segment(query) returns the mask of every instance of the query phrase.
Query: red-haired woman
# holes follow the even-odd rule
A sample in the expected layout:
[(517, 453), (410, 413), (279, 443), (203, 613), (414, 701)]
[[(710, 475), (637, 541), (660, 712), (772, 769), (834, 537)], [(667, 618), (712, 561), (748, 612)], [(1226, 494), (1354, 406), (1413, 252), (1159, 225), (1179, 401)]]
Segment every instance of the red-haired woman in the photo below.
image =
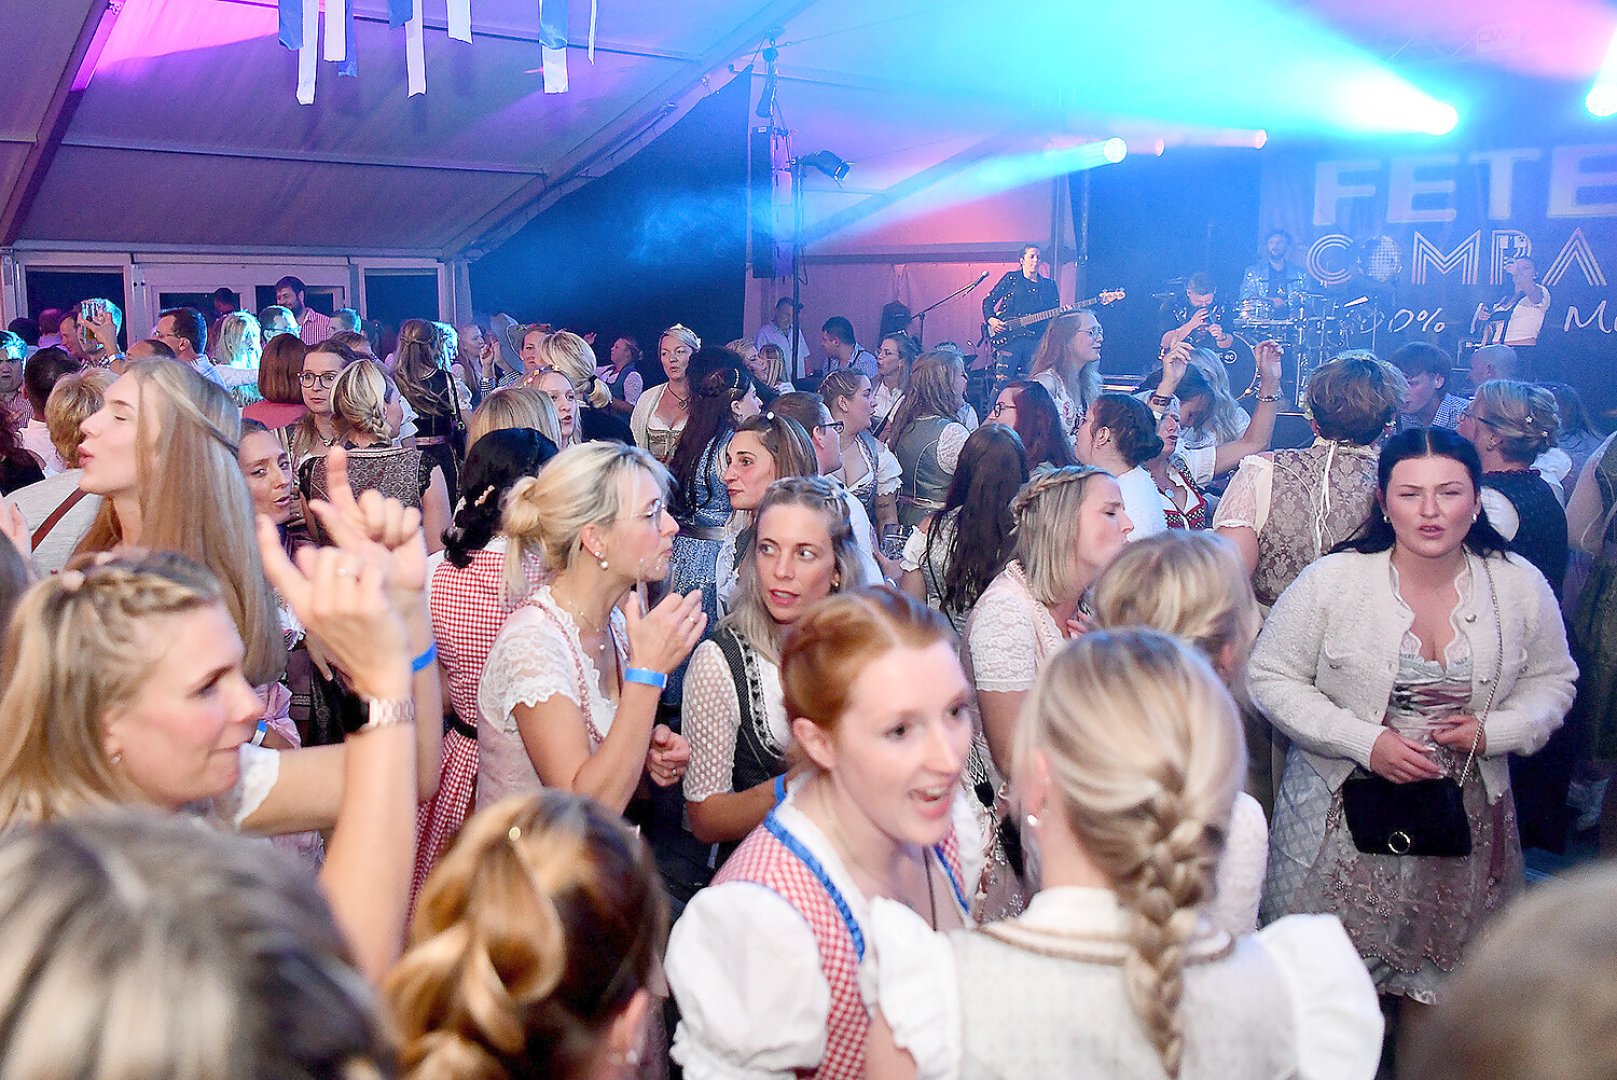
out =
[(783, 1075), (806, 1072), (825, 1078), (860, 1077), (869, 1015), (858, 988), (866, 956), (863, 926), (872, 899), (885, 896), (911, 908), (937, 930), (969, 924), (967, 883), (976, 881), (976, 867), (962, 867), (960, 854), (981, 850), (960, 782), (972, 736), (967, 683), (946, 620), (891, 588), (879, 587), (827, 598), (797, 620), (783, 646), (781, 669), (786, 711), (807, 772), (787, 790), (784, 776), (777, 784), (777, 805), (728, 861), (712, 886), (695, 895), (675, 928), (668, 949), (668, 976), (683, 1013), (672, 1054), (690, 1076)]

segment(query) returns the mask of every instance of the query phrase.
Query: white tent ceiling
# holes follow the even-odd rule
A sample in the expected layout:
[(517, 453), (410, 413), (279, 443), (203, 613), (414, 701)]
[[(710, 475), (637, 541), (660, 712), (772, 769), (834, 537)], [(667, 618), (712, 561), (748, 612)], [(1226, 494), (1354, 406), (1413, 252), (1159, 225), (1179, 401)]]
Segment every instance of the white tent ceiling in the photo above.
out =
[[(427, 94), (407, 98), (403, 32), (387, 27), (385, 0), (354, 0), (359, 77), (341, 80), (322, 62), (313, 106), (295, 102), (296, 56), (277, 44), (275, 0), (0, 0), (0, 39), (9, 43), (5, 98), (0, 105), (0, 246), (76, 245), (461, 256), (486, 249), (567, 191), (619, 163), (738, 71), (752, 67), (772, 30), (781, 38), (781, 111), (799, 152), (829, 147), (860, 164), (845, 190), (820, 193), (814, 215), (845, 225), (1020, 139), (1035, 145), (1062, 126), (1073, 137), (1115, 129), (1079, 112), (1055, 120), (1050, 110), (1029, 108), (1028, 72), (1017, 72), (1017, 42), (1039, 32), (1028, 14), (942, 0), (601, 0), (594, 62), (585, 59), (591, 5), (571, 0), (570, 92), (542, 94), (537, 0), (472, 0), (474, 43), (452, 42), (445, 33), (445, 0), (425, 0)], [(1350, 26), (1372, 50), (1397, 51), (1404, 37), (1378, 28), (1377, 20), (1408, 19), (1408, 5), (1385, 0), (1325, 0), (1308, 6)], [(1482, 22), (1512, 14), (1500, 0), (1462, 5), (1433, 0), (1450, 14), (1463, 7), (1467, 20), (1428, 29), (1427, 43), (1473, 41)], [(997, 93), (962, 93), (956, 76), (970, 68), (1005, 89)], [(1592, 0), (1543, 0), (1588, 18)], [(1105, 41), (1072, 41), (1073, 64)]]

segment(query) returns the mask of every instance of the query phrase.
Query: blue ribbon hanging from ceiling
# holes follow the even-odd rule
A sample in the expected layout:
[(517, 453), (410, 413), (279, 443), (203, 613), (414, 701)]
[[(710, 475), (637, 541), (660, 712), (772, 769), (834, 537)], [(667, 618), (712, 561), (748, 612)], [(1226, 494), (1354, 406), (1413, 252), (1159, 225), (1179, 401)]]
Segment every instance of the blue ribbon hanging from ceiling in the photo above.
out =
[(413, 9), (412, 0), (388, 0), (389, 27), (396, 29), (402, 27), (411, 19)]
[(283, 47), (295, 51), (302, 47), (304, 35), (302, 0), (278, 0), (278, 40)]

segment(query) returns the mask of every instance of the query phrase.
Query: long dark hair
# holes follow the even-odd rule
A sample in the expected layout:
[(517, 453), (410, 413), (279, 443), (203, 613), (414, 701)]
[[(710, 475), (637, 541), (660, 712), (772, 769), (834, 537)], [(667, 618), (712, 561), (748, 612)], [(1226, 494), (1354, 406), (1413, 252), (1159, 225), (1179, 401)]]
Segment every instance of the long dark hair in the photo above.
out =
[(931, 564), (933, 545), (940, 531), (936, 525), (948, 512), (958, 510), (942, 584), (942, 607), (946, 613), (965, 614), (1014, 554), (1014, 519), (1010, 509), (1011, 501), (1029, 478), (1029, 457), (1015, 429), (995, 422), (979, 427), (964, 443), (943, 509), (935, 516), (927, 537), (926, 561)]
[(668, 468), (674, 479), (674, 492), (681, 513), (693, 513), (696, 507), (696, 491), (710, 444), (732, 433), (737, 426), (731, 406), (745, 397), (755, 385), (740, 356), (729, 348), (710, 346), (699, 349), (692, 357), (687, 372), (687, 385), (692, 389), (688, 418)]
[(445, 558), (454, 566), (464, 568), (470, 564), (474, 552), (487, 547), (500, 528), (504, 496), (519, 479), (533, 476), (560, 451), (549, 438), (532, 428), (509, 428), (491, 432), (478, 439), (469, 450), (462, 473), (463, 502), (455, 514), (453, 523), (444, 533)]
[[(1381, 451), (1378, 469), (1378, 505), (1373, 507), (1365, 523), (1355, 534), (1332, 549), (1332, 553), (1346, 551), (1369, 554), (1391, 550), (1396, 542), (1396, 535), (1390, 522), (1382, 510), (1393, 469), (1403, 460), (1431, 456), (1450, 458), (1464, 464), (1475, 490), (1481, 492), (1482, 468), (1478, 452), (1470, 442), (1454, 432), (1440, 428), (1411, 428), (1397, 434), (1387, 441)], [(1502, 555), (1509, 550), (1509, 542), (1491, 525), (1484, 509), (1469, 530), (1463, 542), (1468, 551), (1481, 557)]]
[(1025, 447), (1028, 461), (1035, 466), (1048, 462), (1059, 467), (1079, 464), (1073, 455), (1067, 434), (1064, 430), (1059, 410), (1048, 390), (1043, 384), (1032, 380), (1017, 380), (1007, 384), (1006, 388), (1015, 391), (1016, 411), (1015, 429)]

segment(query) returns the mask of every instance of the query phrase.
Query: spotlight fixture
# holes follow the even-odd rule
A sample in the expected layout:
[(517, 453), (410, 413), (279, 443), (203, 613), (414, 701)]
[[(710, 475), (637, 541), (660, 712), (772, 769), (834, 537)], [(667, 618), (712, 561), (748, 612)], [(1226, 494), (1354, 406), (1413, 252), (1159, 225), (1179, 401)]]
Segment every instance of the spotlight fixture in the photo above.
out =
[(778, 90), (778, 73), (777, 64), (779, 53), (775, 38), (771, 36), (769, 45), (762, 50), (762, 57), (766, 66), (765, 83), (754, 115), (761, 119), (770, 119), (774, 111)]
[(1122, 162), (1127, 155), (1128, 149), (1126, 142), (1120, 137), (1113, 137), (1106, 140), (1102, 145), (1102, 152), (1106, 162), (1114, 164)]
[(805, 166), (814, 168), (840, 184), (846, 176), (851, 168), (850, 164), (828, 150), (822, 150), (797, 159), (796, 163), (800, 168)]

